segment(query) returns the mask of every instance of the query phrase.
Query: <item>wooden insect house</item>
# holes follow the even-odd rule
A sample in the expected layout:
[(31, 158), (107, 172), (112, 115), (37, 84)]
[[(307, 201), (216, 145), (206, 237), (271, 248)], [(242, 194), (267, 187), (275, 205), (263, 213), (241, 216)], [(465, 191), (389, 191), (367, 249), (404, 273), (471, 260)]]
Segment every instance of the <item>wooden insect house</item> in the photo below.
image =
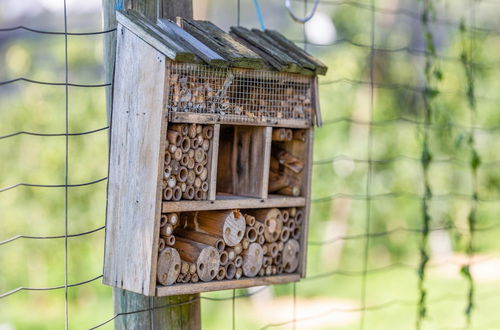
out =
[(209, 22), (179, 19), (175, 22), (163, 20), (153, 23), (131, 11), (117, 13), (118, 25), (111, 136), (104, 277), (105, 284), (150, 296), (164, 296), (298, 281), (305, 273), (313, 133), (313, 126), (320, 123), (317, 75), (327, 72), (324, 65), (275, 31), (263, 31), (234, 27), (228, 34)]

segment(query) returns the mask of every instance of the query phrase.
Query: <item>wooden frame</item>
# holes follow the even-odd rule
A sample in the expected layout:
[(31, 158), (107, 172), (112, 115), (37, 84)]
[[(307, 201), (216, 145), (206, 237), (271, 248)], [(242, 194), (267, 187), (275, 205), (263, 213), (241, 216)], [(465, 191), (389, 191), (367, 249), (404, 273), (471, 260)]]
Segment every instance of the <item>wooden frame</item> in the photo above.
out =
[[(182, 48), (169, 52), (165, 51), (160, 31), (156, 28), (139, 23), (133, 18), (121, 20), (117, 30), (117, 59), (116, 63), (111, 138), (107, 209), (106, 244), (103, 283), (150, 296), (161, 296), (294, 282), (305, 276), (307, 255), (307, 233), (310, 204), (311, 167), (313, 142), (313, 128), (310, 122), (295, 119), (261, 122), (236, 122), (225, 119), (221, 114), (195, 113), (169, 113), (167, 105), (169, 98), (170, 69), (169, 61), (190, 56)], [(162, 213), (198, 211), (244, 209), (293, 208), (304, 208), (305, 217), (300, 234), (300, 262), (297, 270), (288, 274), (163, 286), (157, 283), (157, 257)], [(167, 129), (171, 123), (192, 123), (213, 125), (214, 133), (211, 148), (208, 154), (209, 183), (208, 200), (195, 201), (185, 200), (172, 202), (162, 201), (162, 188)], [(298, 148), (296, 141), (287, 143), (287, 150), (303, 155), (305, 165), (302, 174), (301, 195), (296, 197), (273, 194), (268, 194), (269, 171), (272, 148), (272, 132), (275, 127), (282, 127), (306, 130), (306, 143)], [(231, 178), (231, 189), (217, 189), (219, 184), (227, 177)], [(319, 123), (316, 94), (312, 102)], [(317, 81), (315, 77), (311, 86), (313, 93), (317, 93)], [(231, 138), (225, 135), (230, 124)], [(171, 30), (183, 34), (166, 22)], [(220, 174), (228, 168), (232, 169), (228, 173)], [(221, 157), (226, 158), (227, 162), (221, 161)]]

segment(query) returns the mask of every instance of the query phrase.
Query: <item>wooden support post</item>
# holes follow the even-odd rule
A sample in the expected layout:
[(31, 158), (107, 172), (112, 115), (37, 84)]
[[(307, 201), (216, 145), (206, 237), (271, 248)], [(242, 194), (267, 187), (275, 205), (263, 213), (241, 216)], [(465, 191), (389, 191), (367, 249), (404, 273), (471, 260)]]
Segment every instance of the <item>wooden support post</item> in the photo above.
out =
[[(121, 315), (115, 319), (115, 329), (201, 329), (201, 318), (199, 294), (165, 297), (160, 298), (150, 297), (120, 289), (114, 289), (114, 306), (115, 314), (145, 310), (141, 312)], [(192, 0), (124, 0), (124, 7), (135, 9), (155, 21), (157, 17), (174, 18), (178, 16), (192, 19)], [(116, 38), (115, 33), (107, 33), (104, 39), (104, 54), (106, 81), (111, 82), (113, 78)], [(103, 12), (103, 26), (104, 30), (116, 28), (115, 7), (116, 0), (102, 0)], [(110, 121), (112, 102), (112, 87), (107, 87), (106, 93), (108, 122)]]

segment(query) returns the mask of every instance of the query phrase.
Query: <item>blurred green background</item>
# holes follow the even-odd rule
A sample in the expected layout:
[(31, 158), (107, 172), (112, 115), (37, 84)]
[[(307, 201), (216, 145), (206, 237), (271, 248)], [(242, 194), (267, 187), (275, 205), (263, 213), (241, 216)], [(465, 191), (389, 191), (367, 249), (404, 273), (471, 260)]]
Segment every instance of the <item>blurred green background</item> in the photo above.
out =
[[(423, 285), (427, 291), (427, 315), (421, 326), (425, 329), (466, 329), (469, 281), (462, 267), (469, 264), (474, 286), (471, 326), (476, 329), (500, 329), (498, 310), (500, 302), (499, 184), (500, 84), (498, 55), (500, 50), (499, 1), (446, 1), (376, 0), (376, 6), (373, 63), (374, 95), (372, 110), (370, 99), (370, 0), (348, 1), (322, 0), (315, 18), (304, 27), (290, 20), (282, 0), (260, 1), (266, 26), (280, 31), (303, 46), (304, 34), (310, 42), (306, 48), (329, 66), (328, 74), (319, 81), (324, 126), (316, 130), (313, 178), (313, 197), (308, 256), (308, 277), (296, 285), (296, 329), (358, 329), (363, 316), (362, 288), (365, 277), (366, 299), (364, 318), (365, 329), (414, 329), (420, 292), (418, 271), (421, 255), (424, 183), (421, 158), (425, 134), (432, 157), (427, 174), (433, 197), (429, 202), (430, 228), (426, 248), (429, 257)], [(19, 131), (65, 133), (65, 87), (18, 82), (0, 86), (0, 136)], [(64, 184), (65, 137), (41, 137), (20, 135), (0, 140), (0, 189), (17, 183)], [(20, 239), (0, 246), (0, 294), (19, 287), (46, 287), (64, 285), (64, 240)], [(64, 189), (19, 187), (0, 193), (0, 242), (16, 235), (64, 235)], [(0, 82), (20, 77), (53, 82), (64, 82), (64, 36), (17, 31), (0, 32)], [(47, 291), (21, 291), (0, 300), (0, 329), (58, 329), (64, 327), (64, 290)], [(285, 324), (276, 328), (292, 328), (294, 305), (292, 284), (271, 287), (235, 301), (236, 329), (259, 329), (267, 324)], [(69, 183), (76, 184), (101, 179), (107, 175), (107, 130), (69, 138)], [(0, 28), (24, 25), (38, 29), (64, 31), (63, 0), (3, 0), (0, 6)], [(72, 329), (89, 328), (113, 316), (112, 290), (98, 280), (69, 289), (69, 324)], [(106, 181), (92, 185), (69, 188), (68, 231), (71, 235), (104, 226)], [(81, 84), (104, 83), (102, 35), (68, 37), (69, 82)], [(76, 133), (106, 127), (105, 88), (69, 87), (69, 132)], [(78, 283), (102, 274), (104, 230), (95, 233), (68, 239), (68, 283)], [(74, 32), (101, 31), (101, 1), (68, 1), (68, 30)], [(225, 29), (237, 23), (237, 0), (194, 0), (195, 18), (208, 19)], [(232, 300), (202, 300), (203, 325), (204, 329), (232, 329)], [(421, 16), (426, 4), (434, 6), (429, 24), (436, 56), (427, 56), (434, 73), (425, 76), (426, 56), (434, 50), (426, 41)], [(472, 51), (475, 111), (468, 106), (467, 91), (470, 85), (461, 58)], [(241, 0), (241, 25), (258, 28), (257, 17), (251, 0)], [(471, 236), (468, 221), (472, 204), (471, 197), (477, 189), (478, 197), (475, 235)], [(478, 154), (477, 185), (472, 178), (471, 146)], [(371, 168), (370, 222), (367, 227), (367, 172)], [(425, 100), (430, 101), (432, 126), (424, 126)], [(205, 297), (232, 297), (232, 291), (206, 293)], [(304, 13), (303, 1), (291, 1), (298, 16)], [(460, 33), (459, 23), (481, 27)], [(427, 80), (433, 92), (422, 93)], [(363, 276), (366, 247), (368, 273)], [(374, 163), (366, 162), (370, 149)], [(366, 229), (373, 233), (367, 241)], [(102, 328), (112, 329), (112, 322)]]

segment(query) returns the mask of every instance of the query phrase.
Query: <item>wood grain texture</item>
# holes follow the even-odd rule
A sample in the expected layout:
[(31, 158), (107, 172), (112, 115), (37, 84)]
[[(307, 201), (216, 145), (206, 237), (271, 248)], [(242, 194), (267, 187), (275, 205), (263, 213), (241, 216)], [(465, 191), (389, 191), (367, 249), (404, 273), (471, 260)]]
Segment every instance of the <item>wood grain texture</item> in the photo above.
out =
[(168, 202), (162, 202), (162, 212), (166, 213), (171, 212), (177, 212), (201, 210), (213, 210), (236, 209), (264, 208), (283, 207), (304, 207), (306, 204), (306, 198), (302, 197), (295, 197), (275, 195), (269, 195), (267, 199), (242, 197), (243, 196), (225, 195), (218, 194), (216, 201), (190, 201)]
[(297, 274), (287, 274), (285, 275), (279, 275), (264, 277), (246, 278), (242, 278), (238, 280), (228, 280), (208, 282), (204, 283), (202, 282), (187, 284), (178, 284), (170, 286), (158, 286), (156, 294), (159, 296), (166, 296), (182, 294), (188, 294), (212, 291), (225, 290), (229, 289), (244, 288), (255, 286), (262, 286), (295, 282), (299, 280), (300, 276)]
[[(125, 28), (119, 24), (117, 32), (117, 58), (115, 76), (111, 137), (107, 208), (107, 220), (105, 258), (103, 283), (148, 295), (153, 295), (155, 287), (155, 272), (158, 242), (158, 230), (155, 219), (159, 219), (161, 201), (157, 199), (159, 177), (163, 161), (161, 153), (163, 106), (163, 95), (165, 76), (165, 56), (151, 47)], [(136, 60), (141, 56), (141, 62)]]
[(218, 168), (218, 155), (219, 151), (220, 129), (220, 125), (216, 123), (213, 127), (213, 135), (210, 149), (208, 155), (208, 160), (207, 167), (209, 175), (208, 182), (209, 183), (208, 200), (212, 201), (216, 199), (216, 184)]
[(193, 6), (192, 1), (167, 0), (159, 0), (159, 17), (161, 17), (175, 21), (176, 17), (181, 16), (188, 19), (193, 19)]
[(229, 119), (224, 115), (214, 114), (190, 113), (172, 112), (169, 115), (169, 121), (176, 123), (189, 123), (212, 124), (216, 123), (219, 124), (228, 124), (242, 126), (240, 125), (264, 126), (298, 128), (306, 128), (310, 127), (311, 123), (309, 120), (303, 119), (268, 119), (263, 121), (245, 122)]
[(314, 142), (314, 130), (312, 127), (307, 131), (306, 152), (306, 157), (309, 161), (306, 164), (304, 169), (303, 184), (302, 189), (306, 198), (306, 203), (304, 213), (304, 218), (302, 226), (302, 231), (300, 239), (301, 253), (301, 259), (298, 270), (298, 271), (303, 279), (306, 275), (307, 261), (307, 253), (308, 243), (307, 245), (308, 235), (310, 214), (311, 202), (311, 193), (312, 171), (313, 148)]

